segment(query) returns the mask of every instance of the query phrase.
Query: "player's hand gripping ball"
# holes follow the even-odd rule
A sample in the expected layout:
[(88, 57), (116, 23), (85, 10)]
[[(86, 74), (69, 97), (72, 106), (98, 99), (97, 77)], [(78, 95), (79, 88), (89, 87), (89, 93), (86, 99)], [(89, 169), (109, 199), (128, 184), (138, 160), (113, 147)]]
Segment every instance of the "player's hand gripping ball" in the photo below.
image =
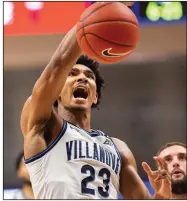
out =
[(96, 2), (88, 8), (85, 11), (81, 16), (80, 20), (77, 24), (77, 35), (76, 33), (78, 43), (84, 53), (91, 58), (96, 60), (101, 63), (113, 63), (118, 62), (125, 58), (129, 56), (135, 48), (139, 40), (139, 28), (137, 19), (133, 12), (125, 5), (120, 2)]

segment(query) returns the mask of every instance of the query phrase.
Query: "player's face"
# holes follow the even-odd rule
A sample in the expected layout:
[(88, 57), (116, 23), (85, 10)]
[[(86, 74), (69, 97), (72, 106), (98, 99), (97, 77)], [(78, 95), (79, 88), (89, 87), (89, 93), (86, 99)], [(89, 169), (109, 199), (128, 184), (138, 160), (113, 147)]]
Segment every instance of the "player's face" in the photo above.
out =
[(17, 173), (19, 178), (25, 181), (30, 182), (30, 177), (25, 164), (24, 161), (24, 159), (21, 160), (23, 161), (21, 161), (19, 169)]
[(77, 64), (72, 68), (72, 69), (67, 78), (65, 84), (63, 88), (60, 96), (62, 105), (66, 108), (82, 110), (86, 110), (90, 108), (91, 108), (92, 104), (96, 104), (97, 102), (96, 81), (95, 74), (87, 67), (83, 65)]
[(159, 155), (159, 157), (163, 158), (165, 161), (167, 165), (168, 170), (171, 175), (172, 181), (178, 181), (183, 180), (186, 175), (186, 148), (178, 145), (174, 145), (174, 146), (169, 147), (163, 150)]

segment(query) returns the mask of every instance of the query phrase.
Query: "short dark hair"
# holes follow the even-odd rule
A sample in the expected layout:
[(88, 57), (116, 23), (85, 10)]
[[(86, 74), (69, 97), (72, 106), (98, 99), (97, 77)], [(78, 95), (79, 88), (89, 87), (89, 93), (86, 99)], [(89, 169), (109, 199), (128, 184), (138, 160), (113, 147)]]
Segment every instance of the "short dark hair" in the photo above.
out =
[(169, 147), (174, 146), (176, 145), (181, 146), (185, 148), (187, 148), (186, 144), (179, 142), (171, 142), (164, 144), (158, 151), (156, 155), (158, 156), (163, 150)]
[(23, 157), (24, 157), (24, 153), (22, 150), (18, 155), (16, 159), (16, 164), (15, 162), (16, 170), (17, 171), (18, 171)]
[[(101, 94), (102, 87), (104, 86), (104, 80), (101, 76), (99, 70), (99, 64), (98, 62), (91, 59), (86, 55), (81, 55), (77, 61), (76, 64), (81, 64), (86, 66), (92, 70), (95, 75), (96, 79), (96, 83), (98, 96), (98, 100), (97, 103), (92, 105), (92, 108), (96, 108), (100, 104)], [(58, 101), (56, 100), (54, 104), (54, 107), (58, 107)]]

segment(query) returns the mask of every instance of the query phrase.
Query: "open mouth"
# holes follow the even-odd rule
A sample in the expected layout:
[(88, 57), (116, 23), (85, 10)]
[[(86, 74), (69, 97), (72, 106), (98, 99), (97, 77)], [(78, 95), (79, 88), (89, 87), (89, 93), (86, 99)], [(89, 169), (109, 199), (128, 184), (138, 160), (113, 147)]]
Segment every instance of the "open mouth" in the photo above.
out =
[(81, 87), (77, 87), (73, 92), (74, 99), (75, 98), (80, 98), (87, 99), (88, 95), (88, 92), (86, 88)]
[(178, 169), (172, 172), (174, 173), (172, 175), (184, 174), (183, 173), (181, 170)]
[(175, 171), (174, 174), (180, 174), (182, 172), (180, 171)]

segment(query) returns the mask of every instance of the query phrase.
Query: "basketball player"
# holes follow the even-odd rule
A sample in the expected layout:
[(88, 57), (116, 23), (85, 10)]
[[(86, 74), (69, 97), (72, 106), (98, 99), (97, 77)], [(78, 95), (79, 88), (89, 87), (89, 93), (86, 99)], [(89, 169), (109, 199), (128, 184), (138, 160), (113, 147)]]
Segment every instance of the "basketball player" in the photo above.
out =
[(24, 155), (21, 151), (17, 157), (16, 162), (16, 167), (17, 177), (21, 180), (23, 185), (21, 189), (12, 190), (4, 191), (4, 199), (34, 199), (34, 197), (30, 180), (29, 175), (24, 162)]
[[(186, 145), (182, 143), (178, 142), (172, 142), (164, 144), (157, 153), (157, 156), (163, 160), (164, 160), (167, 167), (168, 172), (171, 179), (171, 185), (169, 189), (167, 189), (171, 191), (169, 200), (170, 199), (186, 199), (187, 197), (187, 185), (186, 166)], [(144, 170), (148, 173), (148, 177), (151, 173), (149, 166), (148, 169), (146, 164), (143, 164)], [(152, 179), (155, 177), (150, 177), (150, 183), (152, 183)], [(155, 183), (151, 184), (155, 190)], [(159, 185), (160, 181), (158, 181), (157, 185)]]
[[(25, 160), (32, 184), (34, 195), (36, 199), (117, 199), (119, 190), (125, 199), (147, 199), (151, 197), (148, 191), (138, 174), (135, 160), (130, 150), (125, 143), (115, 138), (110, 138), (101, 131), (91, 128), (91, 108), (98, 106), (100, 99), (102, 86), (104, 82), (98, 70), (98, 63), (93, 61), (85, 56), (80, 56), (82, 52), (76, 40), (76, 26), (74, 26), (63, 39), (59, 46), (41, 75), (35, 84), (31, 95), (27, 100), (24, 105), (21, 117), (21, 127), (24, 138), (24, 152)], [(158, 191), (160, 192), (154, 196), (159, 198), (163, 196), (163, 191)], [(56, 112), (53, 106), (54, 102), (58, 106)]]

